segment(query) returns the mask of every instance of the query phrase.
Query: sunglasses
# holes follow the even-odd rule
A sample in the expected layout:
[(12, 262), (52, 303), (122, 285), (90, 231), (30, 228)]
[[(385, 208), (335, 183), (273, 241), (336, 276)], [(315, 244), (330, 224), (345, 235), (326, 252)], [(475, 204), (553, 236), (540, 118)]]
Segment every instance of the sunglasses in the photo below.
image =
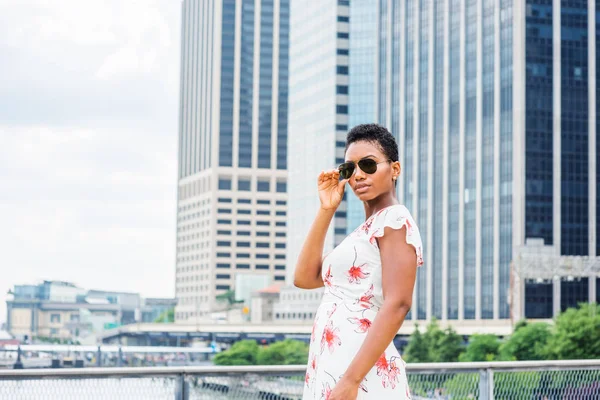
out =
[(374, 174), (377, 170), (377, 165), (385, 162), (389, 162), (390, 160), (378, 162), (370, 158), (362, 159), (356, 163), (354, 162), (346, 162), (338, 166), (338, 171), (339, 169), (341, 179), (349, 179), (354, 173), (357, 165), (364, 173), (369, 174)]

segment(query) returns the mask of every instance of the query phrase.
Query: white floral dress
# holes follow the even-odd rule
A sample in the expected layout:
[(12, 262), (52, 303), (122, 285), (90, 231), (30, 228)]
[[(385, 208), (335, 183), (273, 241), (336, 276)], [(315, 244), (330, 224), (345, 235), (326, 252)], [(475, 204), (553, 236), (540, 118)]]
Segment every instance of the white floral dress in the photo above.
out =
[[(336, 383), (340, 379), (359, 350), (383, 302), (381, 259), (376, 238), (384, 236), (384, 227), (395, 229), (406, 227), (406, 239), (416, 250), (418, 266), (423, 264), (421, 238), (417, 227), (408, 210), (402, 205), (395, 205), (386, 208), (372, 216), (360, 226), (323, 259), (322, 277), (325, 285), (324, 294), (316, 315), (312, 331), (308, 363), (303, 396), (303, 400), (328, 399)], [(411, 398), (405, 371), (405, 364), (394, 345), (391, 341), (385, 351), (361, 383), (357, 399), (375, 399), (379, 400)]]

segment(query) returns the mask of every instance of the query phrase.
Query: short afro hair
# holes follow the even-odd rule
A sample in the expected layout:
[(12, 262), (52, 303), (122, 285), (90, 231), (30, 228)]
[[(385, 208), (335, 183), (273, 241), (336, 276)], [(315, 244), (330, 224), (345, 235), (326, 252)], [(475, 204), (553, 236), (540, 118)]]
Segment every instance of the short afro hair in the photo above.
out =
[(399, 152), (397, 143), (393, 135), (383, 126), (376, 124), (363, 124), (353, 127), (347, 134), (345, 150), (346, 152), (349, 146), (353, 143), (362, 141), (377, 145), (380, 149), (392, 162), (399, 161)]

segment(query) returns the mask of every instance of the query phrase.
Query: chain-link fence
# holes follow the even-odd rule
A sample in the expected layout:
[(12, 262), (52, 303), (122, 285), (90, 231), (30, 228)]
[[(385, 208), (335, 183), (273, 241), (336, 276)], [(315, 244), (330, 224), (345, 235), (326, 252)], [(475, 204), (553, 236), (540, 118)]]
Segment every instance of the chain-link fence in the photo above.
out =
[[(296, 400), (302, 398), (305, 370), (304, 366), (253, 366), (249, 367), (176, 367), (154, 368), (109, 368), (10, 370), (0, 371), (0, 399), (30, 400), (45, 399), (118, 399), (233, 400)], [(560, 361), (469, 363), (409, 364), (407, 370), (413, 399), (507, 399), (511, 400), (600, 399), (600, 360), (585, 360), (581, 361)]]

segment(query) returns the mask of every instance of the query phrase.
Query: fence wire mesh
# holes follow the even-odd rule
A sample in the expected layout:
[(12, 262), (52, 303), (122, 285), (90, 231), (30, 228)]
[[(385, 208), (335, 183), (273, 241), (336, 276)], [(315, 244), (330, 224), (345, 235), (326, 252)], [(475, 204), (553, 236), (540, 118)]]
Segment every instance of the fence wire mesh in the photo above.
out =
[[(118, 374), (112, 373), (106, 368), (106, 376), (88, 375), (85, 370), (62, 376), (29, 376), (11, 375), (9, 371), (0, 372), (0, 399), (30, 400), (47, 399), (123, 399), (127, 400), (144, 399), (207, 400), (302, 400), (305, 372), (302, 366), (282, 371), (265, 371), (258, 368), (241, 369), (237, 372), (208, 371), (200, 372), (164, 368), (159, 375), (153, 376), (151, 372), (126, 371)], [(529, 366), (521, 369), (493, 368), (469, 369), (455, 368), (442, 364), (425, 368), (409, 368), (407, 372), (413, 400), (428, 399), (452, 400), (473, 399), (541, 400), (576, 399), (587, 400), (600, 399), (600, 360), (596, 366), (568, 367)]]

